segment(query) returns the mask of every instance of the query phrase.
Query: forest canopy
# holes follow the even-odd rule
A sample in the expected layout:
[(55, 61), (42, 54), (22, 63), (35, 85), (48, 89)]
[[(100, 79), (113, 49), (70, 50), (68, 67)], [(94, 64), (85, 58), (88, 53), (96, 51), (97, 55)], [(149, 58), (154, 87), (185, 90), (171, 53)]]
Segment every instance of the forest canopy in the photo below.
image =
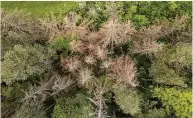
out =
[(180, 2), (172, 1), (168, 2), (138, 1), (106, 2), (61, 2), (51, 1), (49, 2), (1, 2), (1, 97), (1, 117), (4, 118), (191, 118), (192, 116), (192, 13), (192, 2)]

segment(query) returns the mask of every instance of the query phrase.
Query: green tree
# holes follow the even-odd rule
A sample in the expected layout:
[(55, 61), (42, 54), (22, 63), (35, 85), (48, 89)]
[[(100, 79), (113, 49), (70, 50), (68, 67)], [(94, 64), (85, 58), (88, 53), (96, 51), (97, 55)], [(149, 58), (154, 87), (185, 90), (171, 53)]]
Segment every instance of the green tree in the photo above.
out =
[(8, 51), (5, 55), (2, 64), (2, 81), (4, 81), (7, 83), (11, 83), (17, 80), (25, 80), (30, 76), (35, 74), (39, 75), (43, 73), (46, 70), (51, 69), (51, 58), (55, 53), (55, 51), (51, 48), (49, 48), (36, 44), (33, 46), (28, 46), (18, 45), (14, 46), (13, 50)]
[(157, 87), (153, 89), (153, 96), (158, 98), (159, 99), (160, 99), (164, 106), (166, 110), (167, 114), (173, 113), (178, 117), (182, 117), (191, 118), (192, 116), (192, 93), (191, 89), (183, 89), (172, 87), (174, 88), (161, 87)]
[(187, 86), (185, 82), (186, 79), (188, 79), (184, 76), (180, 76), (180, 74), (181, 70), (185, 67), (190, 68), (192, 61), (191, 52), (192, 48), (190, 44), (181, 43), (177, 43), (175, 46), (171, 46), (171, 45), (164, 47), (162, 51), (161, 51), (156, 54), (156, 58), (150, 70), (151, 75), (154, 77), (155, 82), (164, 84), (168, 85), (172, 85)]
[(68, 97), (67, 96), (61, 97), (58, 99), (57, 98), (56, 104), (54, 108), (53, 115), (52, 113), (52, 118), (92, 118), (92, 116), (91, 116), (93, 111), (92, 110), (92, 106), (90, 102), (85, 95), (81, 93), (77, 93), (76, 95)]
[(43, 105), (37, 101), (36, 102), (28, 103), (23, 103), (23, 105), (21, 105), (21, 106), (16, 112), (15, 116), (12, 118), (47, 118), (45, 109)]
[(124, 111), (123, 112), (126, 114), (129, 114), (134, 115), (140, 112), (141, 108), (140, 110), (141, 97), (136, 90), (131, 88), (129, 89), (125, 88), (127, 87), (116, 86), (118, 87), (114, 88), (113, 92), (115, 93), (115, 100), (117, 104), (118, 106), (119, 104), (120, 109)]

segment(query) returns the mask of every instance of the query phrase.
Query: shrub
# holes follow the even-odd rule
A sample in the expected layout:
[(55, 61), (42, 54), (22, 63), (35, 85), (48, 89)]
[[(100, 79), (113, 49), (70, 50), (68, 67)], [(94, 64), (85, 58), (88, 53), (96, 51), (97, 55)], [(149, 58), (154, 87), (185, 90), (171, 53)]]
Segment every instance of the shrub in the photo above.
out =
[(166, 2), (156, 2), (158, 1), (152, 2), (142, 2), (138, 1), (140, 2), (118, 2), (119, 5), (120, 3), (122, 13), (121, 15), (121, 19), (124, 20), (132, 20), (136, 27), (147, 26), (152, 25), (154, 22), (165, 19), (171, 19), (176, 17), (177, 16), (181, 16), (185, 14), (187, 14), (191, 15), (191, 2), (172, 2), (174, 1)]
[(188, 66), (190, 66), (192, 62), (191, 53), (192, 51), (191, 50), (192, 48), (190, 44), (188, 43), (178, 43), (174, 46), (171, 45), (163, 49), (163, 51), (161, 51), (161, 52), (157, 54), (157, 57), (163, 61), (164, 62), (170, 64), (176, 62), (178, 62), (182, 64), (182, 66), (190, 67)]
[(136, 75), (136, 67), (134, 62), (127, 56), (124, 56), (117, 58), (113, 60), (111, 65), (110, 66), (108, 70), (109, 71), (109, 75), (114, 79), (116, 79), (117, 83), (119, 83), (134, 87), (138, 85)]
[(57, 75), (53, 75), (49, 77), (45, 77), (44, 79), (40, 81), (40, 85), (39, 86), (35, 86), (35, 85), (28, 90), (25, 94), (25, 96), (22, 100), (22, 102), (27, 103), (36, 101), (40, 102), (44, 102), (50, 97), (54, 97), (56, 95), (60, 94), (62, 92), (67, 92), (68, 90), (74, 82), (73, 81), (69, 76), (62, 76), (55, 74)]
[(14, 117), (12, 118), (47, 118), (46, 113), (44, 109), (43, 105), (37, 102), (34, 102), (30, 104), (25, 104), (25, 103), (21, 106), (22, 107), (18, 109)]
[(77, 93), (76, 95), (68, 97), (59, 97), (61, 98), (57, 99), (56, 104), (54, 108), (53, 115), (52, 113), (52, 118), (91, 118), (92, 112), (92, 106), (89, 102), (87, 98), (84, 94), (80, 93)]
[[(33, 16), (39, 17), (43, 18), (41, 17), (46, 17), (46, 16), (51, 14), (52, 13), (58, 15), (58, 19), (65, 14), (71, 10), (76, 8), (78, 5), (78, 3), (76, 2), (66, 2), (68, 1), (64, 2), (62, 1), (54, 2), (50, 1), (42, 2), (37, 1), (35, 2), (31, 1), (33, 2), (12, 2), (14, 1), (10, 2), (6, 1), (7, 2), (2, 2), (1, 7), (1, 8), (9, 10), (17, 9), (21, 9), (25, 11), (25, 12), (29, 12), (32, 13)], [(43, 8), (41, 7), (44, 6)]]
[(163, 104), (166, 110), (167, 114), (169, 114), (173, 112), (177, 117), (184, 117), (191, 118), (192, 116), (192, 109), (191, 111), (192, 105), (192, 94), (191, 90), (187, 89), (172, 88), (162, 87), (157, 87), (153, 89), (153, 96), (159, 98)]
[(65, 38), (61, 36), (57, 36), (53, 41), (52, 43), (53, 47), (57, 50), (64, 51), (69, 51), (70, 45), (70, 39)]
[(132, 25), (129, 21), (127, 24), (123, 24), (119, 23), (117, 19), (110, 19), (100, 30), (100, 32), (104, 35), (102, 39), (101, 40), (101, 45), (105, 47), (110, 46), (112, 47), (125, 43), (131, 39), (131, 36), (135, 30), (132, 26)]
[(53, 49), (49, 48), (48, 48), (37, 44), (33, 46), (26, 46), (18, 45), (14, 46), (14, 49), (6, 53), (4, 60), (2, 63), (2, 81), (4, 81), (7, 83), (11, 83), (18, 80), (25, 80), (30, 76), (35, 74), (39, 75), (43, 73), (46, 70), (51, 69), (51, 58), (55, 53)]
[(180, 76), (180, 70), (182, 70), (184, 66), (185, 67), (190, 67), (192, 62), (191, 51), (191, 46), (192, 45), (179, 43), (174, 46), (168, 46), (166, 47), (161, 51), (156, 54), (156, 59), (152, 66), (150, 70), (151, 74), (154, 78), (156, 82), (165, 84), (169, 85), (173, 85), (186, 86), (186, 85), (184, 82), (186, 78), (187, 77)]
[(47, 41), (48, 37), (45, 31), (46, 31), (39, 20), (28, 13), (26, 13), (20, 10), (14, 10), (10, 11), (2, 10), (1, 15), (2, 16), (1, 23), (1, 31), (2, 47), (2, 51), (3, 57), (5, 53), (10, 50), (17, 44), (31, 44), (37, 42), (35, 41), (43, 42)]
[(88, 86), (94, 77), (92, 72), (93, 71), (88, 68), (84, 68), (79, 70), (79, 75), (78, 76), (80, 77), (78, 79), (80, 80), (78, 80), (80, 85), (83, 86)]
[(119, 106), (121, 110), (124, 110), (122, 111), (126, 114), (129, 114), (134, 115), (140, 112), (140, 104), (141, 98), (139, 94), (138, 95), (137, 91), (131, 88), (129, 89), (119, 86), (115, 87), (117, 88), (114, 88), (113, 92), (115, 93), (115, 101)]
[(1, 109), (2, 107), (1, 112), (1, 114), (2, 112), (1, 117), (4, 118), (10, 117), (15, 114), (12, 113), (16, 113), (15, 112), (19, 106), (22, 98), (23, 98), (25, 94), (24, 92), (28, 90), (28, 88), (32, 85), (28, 82), (23, 82), (25, 83), (15, 83), (9, 86), (8, 86), (3, 87), (2, 85), (1, 92)]
[[(81, 2), (78, 10), (78, 13), (84, 17), (91, 18), (89, 19), (94, 19), (94, 25), (98, 28), (100, 28), (102, 23), (103, 23), (109, 18), (109, 14), (115, 14), (110, 10), (109, 12), (108, 6), (109, 8), (110, 4), (115, 4), (113, 8), (115, 10), (119, 11), (119, 19), (123, 21), (131, 20), (137, 28), (141, 27), (142, 26), (149, 26), (153, 24), (158, 21), (165, 19), (171, 19), (176, 17), (177, 16), (181, 16), (185, 14), (187, 14), (191, 15), (191, 2), (179, 2), (175, 1), (165, 2), (156, 2), (158, 1), (152, 2), (143, 2), (137, 1), (139, 2), (129, 1), (126, 1), (122, 2), (113, 2), (115, 3), (109, 2)], [(88, 11), (93, 11), (91, 12), (86, 12)]]

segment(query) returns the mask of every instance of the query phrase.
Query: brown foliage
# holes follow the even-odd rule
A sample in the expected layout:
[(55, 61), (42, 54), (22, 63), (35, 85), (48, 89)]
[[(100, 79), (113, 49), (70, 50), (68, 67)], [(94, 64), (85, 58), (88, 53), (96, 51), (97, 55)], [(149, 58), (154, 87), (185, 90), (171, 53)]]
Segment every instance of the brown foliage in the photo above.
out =
[(91, 85), (91, 81), (92, 82), (94, 78), (92, 70), (88, 68), (83, 68), (79, 70), (78, 73), (78, 81), (81, 86), (85, 86), (88, 87), (89, 85), (90, 83)]
[(160, 36), (165, 35), (165, 32), (162, 31), (163, 26), (152, 26), (150, 27), (145, 28), (147, 27), (145, 27), (141, 28), (138, 32), (133, 35), (132, 39), (133, 43), (132, 48), (132, 53), (151, 54), (154, 53), (158, 51), (160, 49), (161, 45), (159, 45), (156, 41)]
[(94, 52), (93, 52), (97, 59), (102, 60), (106, 59), (108, 55), (108, 53), (109, 53), (107, 49), (97, 45), (95, 48)]
[(91, 65), (95, 65), (96, 59), (91, 55), (89, 55), (85, 57), (85, 61), (86, 63)]
[(81, 57), (76, 56), (74, 57), (72, 57), (68, 59), (66, 58), (60, 57), (62, 58), (61, 62), (63, 67), (67, 68), (69, 70), (67, 71), (74, 72), (80, 68), (81, 66), (81, 61), (78, 59)]
[[(185, 15), (181, 17), (177, 17), (170, 23), (167, 21), (162, 21), (156, 25), (155, 25), (148, 27), (143, 27), (137, 32), (132, 35), (132, 40), (133, 44), (132, 49), (131, 48), (132, 53), (151, 54), (152, 54), (156, 52), (162, 48), (162, 45), (157, 43), (157, 40), (163, 37), (165, 37), (167, 36), (171, 38), (171, 36), (175, 36), (175, 41), (177, 37), (179, 40), (179, 33), (182, 33), (182, 31), (183, 30), (187, 27), (187, 24), (189, 17)], [(187, 35), (186, 31), (184, 32), (183, 33), (185, 37), (187, 36), (190, 37), (190, 35)], [(180, 38), (184, 39), (181, 36), (183, 35), (180, 35)]]
[(2, 37), (0, 38), (5, 39), (9, 36), (15, 35), (14, 36), (14, 38), (17, 37), (20, 39), (24, 39), (27, 40), (28, 38), (31, 39), (35, 40), (39, 39), (43, 39), (47, 38), (47, 34), (45, 32), (45, 28), (43, 28), (41, 22), (33, 17), (32, 15), (24, 13), (23, 11), (19, 10), (13, 10), (12, 12), (8, 12), (3, 10), (1, 10), (1, 25), (2, 33)]
[(67, 90), (73, 83), (73, 82), (70, 78), (66, 76), (62, 77), (58, 75), (54, 75), (50, 78), (47, 78), (47, 79), (43, 81), (42, 80), (40, 85), (32, 88), (27, 92), (26, 93), (25, 97), (22, 100), (22, 102), (30, 102), (28, 103), (35, 101), (42, 101), (42, 102), (46, 100), (47, 97), (48, 99), (48, 96), (52, 96), (57, 94), (61, 92), (62, 91)]
[(102, 35), (103, 36), (101, 40), (100, 39), (100, 44), (104, 47), (110, 46), (111, 47), (118, 46), (116, 45), (122, 44), (130, 40), (131, 36), (135, 30), (129, 21), (127, 24), (119, 23), (117, 19), (110, 19), (100, 30), (100, 32)]
[(43, 27), (46, 27), (48, 33), (51, 40), (55, 37), (59, 35), (61, 35), (65, 37), (69, 37), (73, 36), (77, 37), (81, 39), (85, 39), (89, 31), (88, 28), (89, 25), (92, 21), (85, 20), (83, 21), (78, 25), (76, 23), (78, 19), (77, 17), (78, 17), (75, 13), (71, 12), (67, 14), (65, 18), (62, 22), (58, 23), (56, 17), (52, 16), (51, 18), (46, 18), (48, 19), (41, 20), (43, 25), (45, 26)]
[(116, 79), (118, 83), (124, 84), (134, 87), (138, 85), (136, 75), (137, 69), (134, 62), (132, 61), (130, 57), (126, 56), (123, 56), (112, 60), (112, 63), (108, 69), (109, 73), (109, 76), (114, 79)]
[(99, 118), (104, 118), (108, 117), (107, 113), (107, 109), (106, 100), (104, 96), (104, 94), (110, 90), (112, 85), (108, 80), (108, 78), (105, 78), (105, 80), (102, 80), (101, 78), (99, 79), (95, 79), (94, 82), (94, 86), (93, 84), (94, 88), (93, 93), (94, 94), (93, 98), (89, 98), (89, 100), (95, 105), (94, 114), (93, 112), (94, 117)]

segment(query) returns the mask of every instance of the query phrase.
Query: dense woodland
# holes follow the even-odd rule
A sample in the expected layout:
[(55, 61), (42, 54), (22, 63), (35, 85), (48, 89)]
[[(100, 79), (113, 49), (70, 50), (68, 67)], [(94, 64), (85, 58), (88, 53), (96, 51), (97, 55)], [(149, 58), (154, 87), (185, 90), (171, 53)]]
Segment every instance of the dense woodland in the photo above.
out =
[(192, 45), (192, 2), (132, 2), (128, 1), (126, 2), (1, 2), (1, 117), (4, 118), (192, 118)]

